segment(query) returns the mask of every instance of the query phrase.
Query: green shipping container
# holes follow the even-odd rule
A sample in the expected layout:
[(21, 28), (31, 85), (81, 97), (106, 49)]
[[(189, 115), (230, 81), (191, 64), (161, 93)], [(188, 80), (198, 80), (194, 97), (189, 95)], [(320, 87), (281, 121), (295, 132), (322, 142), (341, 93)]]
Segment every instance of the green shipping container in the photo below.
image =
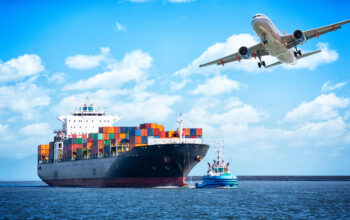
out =
[(82, 149), (77, 149), (77, 156), (82, 156)]
[(88, 138), (93, 138), (94, 133), (89, 133), (88, 136)]
[(104, 140), (103, 143), (104, 146), (110, 146), (110, 140)]
[(103, 133), (98, 133), (98, 140), (103, 140), (104, 136), (103, 138)]
[(109, 136), (109, 138), (110, 140), (115, 138), (115, 134), (114, 133), (110, 133)]
[(98, 140), (98, 133), (93, 133), (91, 134), (93, 139), (94, 140)]
[(82, 144), (82, 138), (77, 138), (77, 144)]

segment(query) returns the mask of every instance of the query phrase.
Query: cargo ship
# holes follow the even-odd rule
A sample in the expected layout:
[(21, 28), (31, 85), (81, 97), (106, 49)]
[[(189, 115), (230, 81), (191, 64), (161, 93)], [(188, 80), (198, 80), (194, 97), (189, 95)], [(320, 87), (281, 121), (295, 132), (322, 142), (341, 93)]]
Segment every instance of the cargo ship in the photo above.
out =
[(37, 168), (38, 176), (46, 183), (51, 186), (105, 187), (147, 187), (170, 186), (185, 186), (185, 178), (192, 169), (197, 164), (205, 157), (209, 148), (208, 144), (202, 144), (202, 128), (183, 128), (181, 115), (177, 121), (178, 125), (177, 131), (165, 131), (164, 126), (156, 123), (145, 123), (133, 127), (117, 126), (113, 125), (122, 117), (108, 115), (103, 111), (98, 111), (93, 104), (86, 103), (81, 105), (79, 109), (66, 116), (61, 115), (57, 117), (63, 124), (62, 129), (54, 131), (55, 135), (51, 143), (38, 146), (38, 164)]

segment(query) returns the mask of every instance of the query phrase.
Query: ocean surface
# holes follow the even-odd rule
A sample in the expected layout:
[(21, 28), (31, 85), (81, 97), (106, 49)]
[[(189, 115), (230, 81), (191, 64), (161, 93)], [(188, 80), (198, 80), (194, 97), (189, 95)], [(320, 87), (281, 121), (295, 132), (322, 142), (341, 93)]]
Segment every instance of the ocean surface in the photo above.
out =
[(107, 219), (243, 219), (350, 219), (350, 181), (240, 181), (238, 189), (216, 189), (170, 188), (61, 188), (49, 187), (41, 182), (0, 182), (0, 219), (6, 219), (50, 218), (77, 219), (98, 218)]

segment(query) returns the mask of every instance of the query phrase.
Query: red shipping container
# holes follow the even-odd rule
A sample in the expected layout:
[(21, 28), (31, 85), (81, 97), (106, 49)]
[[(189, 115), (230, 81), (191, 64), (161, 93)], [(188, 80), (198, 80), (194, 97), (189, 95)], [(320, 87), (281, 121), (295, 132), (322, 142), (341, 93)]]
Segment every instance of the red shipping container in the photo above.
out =
[(202, 136), (202, 128), (197, 128), (197, 132), (196, 130), (197, 134), (196, 132), (197, 136)]
[(152, 128), (152, 123), (145, 123), (145, 128), (148, 128), (146, 129), (151, 128)]
[(197, 138), (197, 136), (190, 136), (190, 138)]
[(103, 127), (103, 132), (104, 134), (108, 134), (108, 129), (109, 131), (108, 127)]
[(164, 131), (160, 131), (159, 134), (160, 139), (161, 138), (165, 138), (166, 136)]
[(88, 144), (89, 142), (93, 142), (93, 138), (88, 138), (87, 140)]
[(82, 134), (82, 138), (87, 138), (87, 134)]
[(156, 129), (153, 129), (153, 136), (160, 136), (160, 133), (158, 128), (154, 128)]
[(120, 139), (120, 133), (116, 133), (115, 136), (116, 139)]
[(120, 127), (114, 127), (114, 132), (117, 134), (121, 133), (120, 132)]
[(98, 145), (99, 147), (103, 147), (103, 140), (98, 140)]
[(77, 134), (72, 134), (72, 136), (71, 134), (72, 138), (77, 138)]
[(116, 138), (116, 144), (120, 145), (119, 144), (121, 143), (121, 139), (120, 138)]
[(141, 136), (148, 136), (148, 132), (147, 129), (141, 129)]
[(108, 133), (104, 133), (103, 136), (104, 141), (105, 140), (109, 140), (109, 134)]
[(83, 147), (83, 145), (81, 144), (77, 144), (77, 149), (82, 149)]

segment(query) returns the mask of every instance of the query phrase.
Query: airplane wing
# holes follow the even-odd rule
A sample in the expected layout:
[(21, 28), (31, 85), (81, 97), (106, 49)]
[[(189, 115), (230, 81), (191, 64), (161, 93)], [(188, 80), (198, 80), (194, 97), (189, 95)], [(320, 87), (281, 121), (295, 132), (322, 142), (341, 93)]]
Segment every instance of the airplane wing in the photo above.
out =
[[(341, 28), (341, 26), (347, 23), (350, 23), (350, 20), (347, 20), (340, 22), (325, 26), (322, 27), (309, 30), (303, 32), (307, 40), (312, 38), (317, 37), (317, 38), (321, 35), (325, 34), (332, 31), (336, 31), (337, 29)], [(288, 49), (294, 47), (300, 43), (298, 42), (294, 39), (293, 34), (292, 34), (281, 37), (282, 42), (285, 43)]]
[[(313, 51), (308, 53), (302, 54), (303, 55), (297, 57), (296, 59), (298, 60), (314, 54), (321, 52), (321, 50), (316, 50), (318, 51)], [(276, 62), (272, 64), (266, 66), (265, 68), (269, 68), (283, 63), (281, 61), (277, 61), (279, 62)]]
[[(230, 62), (239, 61), (239, 63), (241, 59), (243, 59), (239, 54), (238, 52), (232, 54), (221, 58), (204, 64), (202, 64), (198, 67), (202, 67), (215, 64), (219, 65), (223, 65)], [(264, 56), (269, 55), (267, 51), (265, 49), (262, 43), (259, 43), (249, 48), (249, 49), (254, 57), (258, 56), (259, 53), (259, 56)]]

